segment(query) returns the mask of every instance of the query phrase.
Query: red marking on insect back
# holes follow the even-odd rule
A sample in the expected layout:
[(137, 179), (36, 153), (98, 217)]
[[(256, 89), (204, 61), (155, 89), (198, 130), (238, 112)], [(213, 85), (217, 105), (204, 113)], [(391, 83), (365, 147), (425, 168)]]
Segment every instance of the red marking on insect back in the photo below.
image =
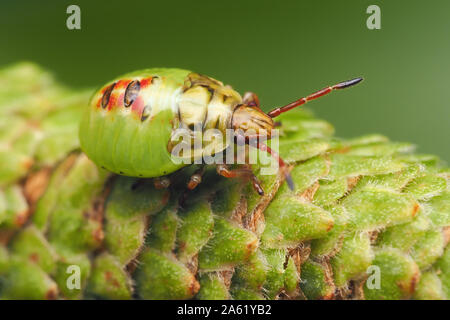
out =
[(138, 118), (140, 118), (142, 114), (144, 106), (144, 100), (142, 96), (138, 96), (131, 106), (132, 113), (136, 114)]
[(110, 111), (116, 106), (118, 97), (117, 96), (118, 92), (114, 90), (111, 94), (109, 101), (107, 110)]
[(154, 77), (148, 77), (150, 78), (145, 78), (140, 81), (140, 86), (141, 90), (151, 85), (152, 82), (152, 78)]
[(105, 87), (101, 89), (100, 94), (103, 95), (108, 87), (110, 86), (108, 85), (109, 86), (105, 86)]
[(111, 111), (113, 108), (123, 106), (123, 98), (124, 92), (126, 88), (131, 81), (132, 80), (124, 80), (122, 79), (117, 82), (112, 93), (111, 94), (108, 106), (108, 111)]
[(116, 85), (115, 88), (120, 89), (125, 89), (131, 81), (132, 80), (126, 79), (121, 79), (123, 80), (119, 80)]
[(125, 91), (123, 90), (120, 94), (118, 98), (118, 106), (122, 107), (123, 105), (124, 107), (124, 99)]

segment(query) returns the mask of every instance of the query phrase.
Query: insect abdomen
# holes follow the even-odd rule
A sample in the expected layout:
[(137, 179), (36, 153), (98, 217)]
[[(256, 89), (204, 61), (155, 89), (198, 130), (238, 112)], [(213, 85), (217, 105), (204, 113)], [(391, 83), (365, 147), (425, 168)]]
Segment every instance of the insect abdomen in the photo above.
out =
[(189, 71), (174, 69), (152, 69), (143, 72), (126, 75), (110, 83), (94, 95), (80, 127), (80, 139), (83, 150), (93, 161), (107, 169), (116, 173), (132, 176), (151, 177), (160, 176), (174, 171), (182, 166), (173, 163), (167, 150), (167, 144), (170, 138), (176, 116), (175, 110), (177, 94), (181, 89), (184, 80)]
[[(97, 164), (118, 174), (141, 177), (156, 177), (170, 173), (186, 165), (172, 160), (171, 153), (178, 142), (171, 142), (173, 130), (181, 127), (192, 131), (196, 126), (202, 130), (212, 129), (219, 130), (225, 137), (225, 131), (229, 127), (234, 108), (243, 101), (241, 96), (231, 88), (212, 78), (180, 69), (152, 69), (145, 71), (126, 75), (109, 83), (94, 95), (80, 128), (80, 139), (83, 150)], [(223, 151), (228, 145), (228, 141), (216, 139), (202, 148), (175, 155), (178, 159), (183, 161)]]

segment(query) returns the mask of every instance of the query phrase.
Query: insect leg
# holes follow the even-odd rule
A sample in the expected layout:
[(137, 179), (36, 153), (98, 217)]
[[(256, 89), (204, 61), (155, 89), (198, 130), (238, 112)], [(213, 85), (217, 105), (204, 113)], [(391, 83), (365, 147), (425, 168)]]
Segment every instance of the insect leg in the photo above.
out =
[(289, 188), (294, 191), (294, 184), (287, 165), (284, 161), (279, 155), (278, 153), (273, 150), (268, 146), (262, 142), (260, 141), (256, 141), (252, 139), (249, 139), (245, 142), (247, 143), (251, 146), (258, 149), (262, 151), (264, 151), (271, 155), (276, 161), (278, 161), (280, 171), (281, 171), (284, 176)]
[(277, 108), (267, 113), (272, 118), (276, 117), (282, 113), (286, 112), (294, 108), (325, 95), (335, 90), (343, 89), (357, 84), (363, 80), (363, 78), (355, 78), (355, 79), (344, 81), (335, 85), (324, 88), (309, 95), (305, 97), (299, 99), (289, 104), (279, 108)]
[(195, 171), (193, 175), (191, 176), (189, 181), (187, 185), (188, 189), (191, 190), (195, 189), (201, 182), (202, 181), (202, 177), (205, 171), (205, 166), (202, 166), (202, 167)]
[(260, 104), (258, 96), (255, 93), (251, 92), (246, 92), (243, 97), (243, 103), (249, 106), (261, 107), (260, 106)]
[(254, 174), (249, 165), (243, 165), (242, 167), (235, 169), (229, 169), (228, 165), (223, 164), (219, 164), (216, 168), (218, 174), (223, 176), (227, 178), (235, 178), (239, 177), (248, 178), (251, 180), (253, 187), (258, 194), (262, 196), (263, 194), (264, 196), (264, 191), (262, 187), (260, 182)]
[(169, 178), (165, 176), (161, 176), (163, 177), (158, 177), (154, 179), (154, 185), (156, 189), (164, 189), (169, 187), (171, 182)]

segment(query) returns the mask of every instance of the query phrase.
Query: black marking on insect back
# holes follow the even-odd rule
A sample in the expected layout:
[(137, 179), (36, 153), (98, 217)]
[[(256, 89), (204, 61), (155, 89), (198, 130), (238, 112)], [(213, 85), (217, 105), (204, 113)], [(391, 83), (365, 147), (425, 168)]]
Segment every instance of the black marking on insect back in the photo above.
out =
[(106, 108), (109, 102), (111, 94), (116, 84), (115, 82), (105, 89), (102, 99), (101, 105), (103, 109)]
[(178, 106), (177, 115), (178, 119), (177, 120), (179, 121), (177, 121), (179, 124), (180, 129), (182, 127), (181, 114), (180, 109)]
[[(208, 109), (210, 108), (206, 108), (205, 116), (204, 116), (202, 128), (204, 130), (207, 123), (208, 115)], [(210, 100), (211, 102), (211, 99)]]
[(150, 115), (151, 111), (151, 109), (150, 105), (147, 104), (143, 109), (143, 111), (141, 117), (141, 122), (145, 121)]
[(215, 92), (215, 90), (208, 85), (202, 84), (198, 85), (207, 89), (207, 90), (210, 94), (208, 104), (213, 99)]
[(153, 76), (151, 80), (151, 84), (153, 84), (156, 79), (159, 79), (159, 76)]
[(222, 100), (223, 98), (223, 103), (226, 104), (228, 103), (227, 100), (232, 100), (232, 96), (230, 95), (224, 94)]
[(140, 90), (140, 82), (137, 80), (130, 82), (129, 85), (128, 85), (124, 95), (124, 106), (126, 107), (130, 107), (136, 99), (139, 94)]

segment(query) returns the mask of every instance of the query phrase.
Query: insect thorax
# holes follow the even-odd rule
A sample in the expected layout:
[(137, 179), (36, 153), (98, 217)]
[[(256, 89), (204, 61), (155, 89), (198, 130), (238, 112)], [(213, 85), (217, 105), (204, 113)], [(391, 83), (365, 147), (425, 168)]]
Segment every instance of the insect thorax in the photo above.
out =
[[(209, 155), (222, 151), (230, 144), (226, 140), (226, 130), (231, 128), (231, 120), (234, 108), (242, 102), (241, 96), (229, 86), (226, 86), (221, 82), (203, 75), (195, 73), (190, 73), (186, 79), (178, 100), (178, 115), (179, 123), (177, 127), (178, 131), (174, 130), (173, 138), (169, 144), (169, 152), (184, 139), (179, 138), (180, 129), (191, 135), (191, 158), (199, 157), (201, 153)], [(202, 146), (197, 145), (195, 151), (193, 140), (197, 133), (202, 133), (207, 141), (203, 141)], [(220, 132), (223, 138), (221, 141), (215, 139), (210, 136), (214, 134)], [(210, 148), (205, 148), (207, 144)], [(186, 138), (183, 142), (186, 143)]]

